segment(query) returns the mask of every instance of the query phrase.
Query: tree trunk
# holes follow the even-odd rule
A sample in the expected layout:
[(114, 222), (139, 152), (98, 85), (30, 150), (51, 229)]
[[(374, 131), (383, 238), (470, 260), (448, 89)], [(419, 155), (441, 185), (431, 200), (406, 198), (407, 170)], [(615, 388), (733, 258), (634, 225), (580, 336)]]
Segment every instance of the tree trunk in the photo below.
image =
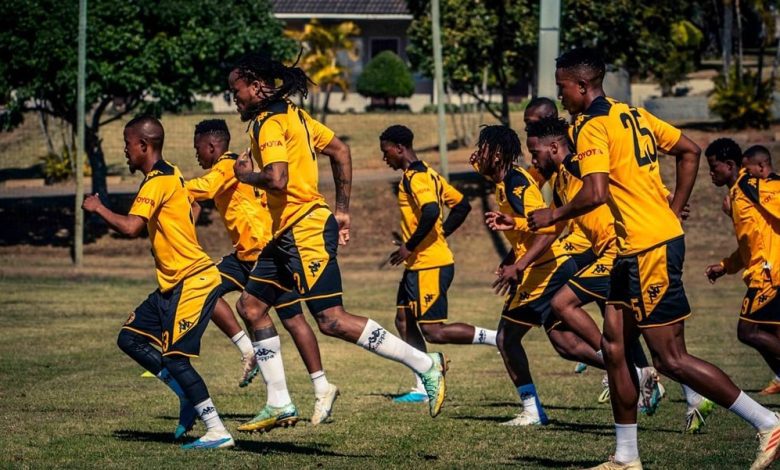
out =
[(107, 174), (107, 168), (102, 147), (102, 141), (96, 131), (89, 126), (85, 126), (85, 148), (91, 168), (92, 194), (98, 194), (103, 204), (109, 207), (108, 198), (108, 191), (106, 178)]
[(47, 149), (48, 154), (56, 154), (51, 137), (49, 131), (48, 123), (48, 119), (43, 111), (39, 111), (39, 123), (46, 143)]
[(775, 81), (777, 74), (777, 70), (780, 65), (780, 14), (777, 9), (773, 9), (773, 16), (775, 24), (775, 39), (776, 53), (773, 61), (771, 75), (770, 85), (773, 91), (776, 88)]
[(328, 112), (329, 112), (329, 101), (331, 96), (333, 85), (328, 83), (325, 88), (324, 97), (319, 119), (321, 123), (325, 124)]
[(723, 0), (723, 28), (721, 40), (722, 49), (723, 75), (728, 86), (729, 81), (729, 73), (731, 66), (732, 55), (733, 23), (733, 5), (731, 0)]
[(737, 42), (737, 63), (736, 63), (738, 79), (741, 83), (743, 75), (743, 51), (742, 30), (741, 11), (740, 4), (740, 0), (734, 0), (735, 7), (736, 13), (736, 22), (737, 26), (736, 30)]

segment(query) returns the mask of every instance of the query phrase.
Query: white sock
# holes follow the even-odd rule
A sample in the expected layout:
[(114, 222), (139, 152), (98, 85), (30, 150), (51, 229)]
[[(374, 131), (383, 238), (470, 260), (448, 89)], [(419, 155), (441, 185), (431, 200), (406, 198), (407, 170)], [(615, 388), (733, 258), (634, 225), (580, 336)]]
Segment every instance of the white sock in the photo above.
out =
[(310, 374), (310, 376), (313, 384), (315, 396), (321, 396), (325, 394), (329, 391), (329, 383), (323, 370), (320, 370)]
[(472, 343), (475, 344), (483, 344), (492, 346), (496, 346), (496, 341), (497, 331), (485, 329), (480, 327), (474, 327), (475, 329), (474, 337)]
[(524, 411), (528, 414), (535, 418), (539, 418), (539, 410), (537, 404), (537, 397), (529, 394), (523, 399), (521, 399)]
[(243, 356), (248, 356), (254, 353), (253, 345), (251, 341), (243, 330), (232, 337), (231, 336), (231, 340), (234, 344), (239, 350)]
[(637, 435), (637, 424), (619, 424), (615, 423), (616, 435), (616, 450), (614, 458), (618, 462), (626, 464), (639, 458)]
[(420, 377), (418, 374), (414, 374), (416, 382), (414, 390), (421, 393), (426, 393), (424, 386)]
[(703, 397), (688, 386), (683, 384), (681, 384), (682, 389), (687, 403), (688, 411), (689, 412), (697, 408), (703, 399)]
[(603, 353), (601, 349), (597, 351), (596, 350), (596, 354), (603, 362)]
[(281, 344), (279, 335), (259, 341), (253, 343), (256, 358), (262, 375), (267, 387), (267, 404), (273, 407), (282, 407), (291, 403), (291, 399), (287, 388), (284, 368), (281, 353)]
[(635, 371), (636, 369), (637, 376), (641, 382), (642, 376), (642, 368), (635, 366)]
[(187, 401), (186, 395), (181, 387), (175, 379), (165, 367), (156, 376), (164, 383), (178, 396), (181, 401)]
[(416, 372), (421, 373), (427, 372), (433, 365), (433, 361), (431, 357), (424, 353), (414, 348), (399, 338), (390, 333), (376, 322), (368, 318), (365, 328), (356, 344), (383, 357), (402, 363)]
[(211, 398), (207, 398), (207, 399), (195, 405), (195, 408), (198, 415), (205, 424), (207, 432), (213, 431), (226, 433), (227, 432), (222, 421), (219, 416)]
[(734, 403), (728, 409), (733, 412), (743, 419), (747, 421), (759, 431), (765, 431), (769, 430), (778, 424), (778, 417), (772, 412), (761, 405), (741, 391)]

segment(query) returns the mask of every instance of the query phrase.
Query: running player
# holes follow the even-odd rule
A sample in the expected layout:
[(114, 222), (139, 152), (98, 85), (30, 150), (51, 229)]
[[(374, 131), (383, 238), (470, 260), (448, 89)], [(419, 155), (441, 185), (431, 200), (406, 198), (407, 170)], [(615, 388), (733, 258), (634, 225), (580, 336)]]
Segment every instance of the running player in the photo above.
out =
[[(402, 339), (421, 351), (427, 351), (425, 341), (435, 344), (481, 344), (496, 346), (496, 331), (461, 323), (447, 323), (448, 309), (447, 292), (454, 276), (454, 259), (446, 240), (465, 220), (471, 208), (467, 199), (426, 163), (418, 159), (413, 147), (414, 135), (410, 129), (401, 125), (387, 127), (380, 137), (380, 147), (385, 163), (394, 170), (403, 170), (403, 175), (398, 187), (398, 201), (401, 214), (402, 243), (390, 258), (391, 265), (405, 264), (405, 269), (398, 288), (397, 301), (396, 326)], [(409, 392), (394, 398), (395, 402), (418, 402), (427, 401), (427, 395), (419, 378), (416, 387)], [(442, 221), (444, 205), (451, 209), (446, 220)]]
[[(241, 155), (235, 163), (235, 175), (239, 181), (267, 191), (273, 226), (273, 239), (264, 249), (238, 302), (239, 313), (250, 323), (254, 332), (256, 350), (263, 352), (260, 362), (261, 371), (269, 384), (268, 402), (256, 417), (238, 428), (243, 431), (265, 430), (297, 420), (297, 410), (289, 397), (280, 351), (280, 340), (267, 310), (286, 292), (296, 289), (316, 320), (321, 332), (359, 345), (370, 351), (408, 366), (420, 375), (429, 398), (430, 416), (438, 415), (445, 397), (445, 357), (440, 353), (426, 354), (413, 348), (372, 320), (347, 313), (342, 304), (341, 276), (336, 258), (337, 246), (349, 242), (350, 217), (348, 212), (351, 186), (351, 158), (349, 148), (327, 128), (287, 99), (298, 93), (306, 97), (309, 80), (301, 68), (288, 66), (257, 53), (249, 53), (240, 59), (229, 75), (229, 85), (242, 120), (249, 121), (250, 150)], [(336, 211), (333, 215), (318, 190), (317, 153), (329, 156), (336, 189)], [(253, 172), (253, 158), (259, 170)]]
[[(252, 343), (238, 324), (229, 306), (222, 297), (229, 292), (242, 291), (248, 280), (251, 270), (262, 250), (271, 238), (271, 217), (267, 207), (266, 195), (263, 191), (238, 182), (235, 177), (233, 166), (238, 155), (229, 151), (230, 133), (224, 120), (214, 119), (200, 122), (194, 129), (194, 146), (198, 163), (204, 169), (210, 170), (206, 175), (186, 181), (186, 186), (195, 201), (213, 200), (235, 248), (234, 252), (222, 258), (218, 265), (222, 280), (219, 290), (219, 297), (211, 319), (241, 349), (244, 374), (238, 386), (246, 386), (259, 370)], [(317, 339), (309, 325), (303, 317), (298, 296), (294, 293), (286, 293), (280, 297), (275, 307), (284, 327), (291, 335), (300, 352), (314, 385), (315, 407), (310, 423), (317, 425), (330, 417), (333, 404), (338, 395), (338, 388), (328, 382), (322, 366)]]
[[(737, 249), (719, 263), (708, 266), (705, 272), (711, 283), (726, 274), (734, 274), (744, 269), (742, 277), (748, 289), (743, 301), (737, 331), (738, 340), (757, 350), (775, 375), (768, 385), (759, 394), (766, 395), (780, 393), (780, 298), (777, 294), (780, 283), (780, 267), (774, 265), (770, 252), (772, 246), (780, 246), (780, 234), (773, 230), (762, 210), (758, 190), (759, 182), (758, 178), (750, 176), (742, 166), (743, 155), (737, 143), (727, 138), (721, 138), (712, 142), (705, 151), (713, 184), (719, 187), (728, 185), (731, 214), (738, 245)], [(755, 159), (759, 153), (754, 146), (745, 155), (745, 159)]]
[(82, 209), (100, 215), (113, 230), (130, 237), (138, 237), (147, 227), (155, 261), (159, 288), (132, 312), (119, 333), (117, 345), (129, 356), (164, 382), (180, 399), (180, 415), (175, 437), (182, 437), (199, 415), (208, 431), (200, 438), (181, 447), (188, 449), (203, 449), (233, 447), (234, 441), (219, 417), (203, 380), (190, 363), (190, 357), (198, 357), (202, 337), (218, 297), (217, 289), (220, 283), (219, 272), (198, 243), (191, 208), (191, 201), (179, 169), (162, 158), (164, 131), (159, 121), (152, 117), (142, 116), (129, 121), (124, 129), (125, 153), (131, 173), (140, 170), (145, 176), (128, 215), (120, 215), (103, 206), (97, 195), (87, 196)]
[(575, 271), (574, 263), (561, 247), (556, 229), (552, 228), (535, 235), (527, 226), (527, 214), (545, 205), (537, 183), (525, 169), (514, 164), (521, 156), (521, 146), (516, 133), (506, 126), (486, 126), (480, 133), (477, 149), (471, 160), (478, 172), (496, 184), (496, 199), (499, 211), (486, 213), (486, 224), (493, 230), (502, 230), (513, 249), (497, 270), (498, 278), (494, 284), (497, 293), (509, 292), (498, 327), (498, 346), (510, 377), (515, 386), (523, 404), (522, 412), (504, 425), (521, 426), (547, 424), (547, 417), (541, 404), (531, 375), (527, 356), (521, 342), (525, 334), (533, 327), (544, 327), (550, 341), (558, 353), (566, 359), (579, 361), (603, 368), (603, 360), (592, 347), (554, 318), (550, 310), (550, 302), (553, 295)]
[[(582, 178), (582, 188), (569, 202), (554, 210), (540, 210), (529, 216), (529, 226), (539, 229), (584, 214), (607, 202), (615, 218), (615, 228), (618, 239), (618, 253), (611, 276), (602, 347), (607, 368), (617, 437), (617, 448), (614, 458), (596, 468), (605, 469), (641, 468), (637, 444), (636, 405), (638, 397), (637, 378), (633, 369), (628, 366), (624, 346), (641, 333), (651, 351), (656, 368), (662, 373), (692, 388), (751, 423), (760, 432), (760, 446), (753, 468), (766, 468), (774, 459), (780, 438), (780, 423), (777, 416), (747, 396), (718, 368), (689, 354), (685, 347), (683, 322), (691, 313), (681, 280), (685, 243), (679, 216), (691, 193), (697, 172), (700, 149), (677, 129), (656, 118), (641, 108), (634, 108), (606, 97), (602, 87), (606, 66), (597, 52), (584, 48), (569, 51), (557, 59), (556, 80), (564, 107), (576, 118), (572, 135)], [(665, 197), (657, 161), (659, 149), (677, 157), (677, 183), (671, 206)]]

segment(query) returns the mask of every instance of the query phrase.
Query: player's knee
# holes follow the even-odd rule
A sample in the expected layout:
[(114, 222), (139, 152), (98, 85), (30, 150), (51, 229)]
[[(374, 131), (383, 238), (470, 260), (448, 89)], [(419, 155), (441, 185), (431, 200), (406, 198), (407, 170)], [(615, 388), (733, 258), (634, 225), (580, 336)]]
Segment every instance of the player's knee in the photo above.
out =
[(555, 315), (559, 318), (569, 313), (570, 307), (570, 302), (565, 297), (560, 295), (556, 295), (551, 302), (551, 307)]
[(683, 357), (678, 354), (666, 354), (662, 356), (658, 355), (653, 357), (653, 362), (657, 371), (673, 379), (678, 379), (683, 376), (685, 370)]
[(314, 314), (319, 329), (324, 335), (334, 337), (343, 337), (346, 333), (345, 325), (343, 323), (341, 316), (342, 309), (334, 307), (318, 312)]
[(739, 341), (749, 346), (752, 346), (756, 343), (755, 338), (757, 330), (753, 325), (743, 321), (738, 322), (737, 336)]
[(421, 327), (421, 329), (423, 336), (428, 343), (437, 344), (444, 344), (447, 342), (445, 336), (444, 330), (441, 324), (428, 324)]
[(268, 315), (268, 309), (264, 304), (254, 297), (244, 292), (237, 301), (236, 305), (236, 309), (241, 317), (250, 321), (257, 321)]
[(623, 358), (625, 354), (625, 350), (623, 344), (617, 341), (611, 339), (606, 336), (602, 336), (601, 344), (601, 348), (602, 352), (605, 362), (615, 362), (620, 360), (620, 358)]

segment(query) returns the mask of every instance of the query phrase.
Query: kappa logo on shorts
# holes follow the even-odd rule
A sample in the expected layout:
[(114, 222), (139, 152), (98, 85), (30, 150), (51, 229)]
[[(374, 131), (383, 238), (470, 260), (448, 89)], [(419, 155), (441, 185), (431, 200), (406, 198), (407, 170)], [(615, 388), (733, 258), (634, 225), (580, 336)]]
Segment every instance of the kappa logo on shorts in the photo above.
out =
[(321, 266), (322, 261), (320, 260), (315, 260), (311, 262), (310, 262), (308, 266), (308, 268), (310, 271), (312, 276), (316, 275), (316, 274), (319, 270)]
[(424, 296), (424, 300), (425, 304), (428, 304), (433, 300), (434, 296), (433, 294), (427, 294)]
[(275, 351), (265, 348), (261, 348), (263, 349), (256, 350), (255, 355), (257, 360), (263, 362), (267, 361), (274, 358), (275, 356)]
[(188, 330), (192, 326), (192, 322), (191, 322), (187, 320), (180, 320), (179, 323), (179, 333), (184, 332)]
[(130, 313), (127, 319), (124, 324), (127, 325), (133, 322), (136, 316), (134, 311)]
[(654, 303), (656, 300), (661, 291), (662, 285), (663, 284), (652, 284), (647, 290), (648, 295), (651, 303)]
[(566, 242), (564, 245), (564, 250), (569, 251), (575, 250), (574, 249), (574, 245), (569, 242)]
[(604, 274), (609, 272), (608, 268), (605, 265), (601, 264), (597, 264), (593, 270), (592, 272), (595, 274)]
[(367, 349), (370, 351), (376, 351), (380, 345), (384, 343), (386, 336), (387, 331), (380, 327), (372, 331), (368, 339)]
[(761, 304), (765, 302), (768, 298), (768, 296), (764, 294), (761, 294), (758, 298), (758, 303)]
[(525, 291), (522, 291), (518, 293), (518, 299), (521, 300), (527, 300), (529, 297), (530, 299), (530, 293)]

